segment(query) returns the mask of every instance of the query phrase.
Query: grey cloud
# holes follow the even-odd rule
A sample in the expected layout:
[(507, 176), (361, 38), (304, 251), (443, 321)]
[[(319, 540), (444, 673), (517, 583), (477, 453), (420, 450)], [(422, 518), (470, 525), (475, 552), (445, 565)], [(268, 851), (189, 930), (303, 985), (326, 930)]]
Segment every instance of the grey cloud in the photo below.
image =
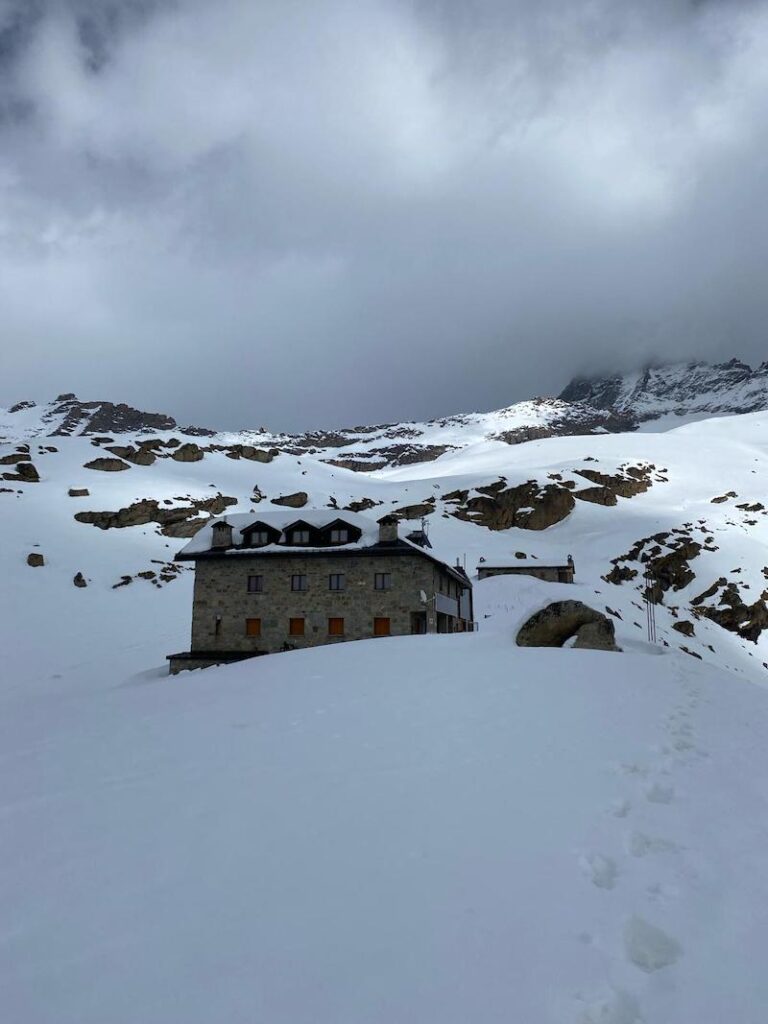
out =
[(264, 422), (284, 427), (430, 416), (470, 408), (488, 408), (561, 388), (570, 375), (667, 358), (722, 357), (765, 358), (766, 157), (768, 9), (765, 3), (668, 0), (410, 3), (382, 0), (319, 3), (52, 1), (0, 2), (0, 307), (4, 311), (1, 403), (68, 390), (162, 408), (181, 419), (232, 427)]

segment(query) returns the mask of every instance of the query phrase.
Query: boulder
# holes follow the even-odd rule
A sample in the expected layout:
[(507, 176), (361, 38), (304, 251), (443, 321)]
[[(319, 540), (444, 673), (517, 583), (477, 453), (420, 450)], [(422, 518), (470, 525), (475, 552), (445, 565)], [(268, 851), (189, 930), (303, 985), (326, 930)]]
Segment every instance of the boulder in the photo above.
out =
[(73, 497), (82, 497), (89, 496), (89, 492), (88, 488), (69, 488), (68, 492), (68, 496)]
[(308, 493), (301, 491), (286, 495), (284, 495), (277, 498), (271, 499), (271, 503), (281, 506), (285, 506), (289, 507), (298, 508), (304, 507), (308, 501)]
[(672, 624), (672, 628), (684, 635), (690, 637), (694, 635), (695, 631), (693, 622), (689, 620), (681, 620)]
[(571, 638), (576, 637), (575, 647), (616, 651), (614, 623), (603, 614), (576, 600), (566, 600), (552, 603), (530, 617), (518, 631), (516, 642), (518, 646), (545, 647), (561, 647)]
[(2, 474), (4, 480), (10, 480), (28, 483), (35, 482), (39, 482), (40, 478), (36, 467), (29, 461), (16, 463), (16, 473), (7, 472)]
[(27, 557), (27, 565), (31, 567), (41, 567), (45, 565), (44, 556), (40, 553), (30, 553)]
[(113, 472), (127, 470), (131, 467), (127, 463), (118, 458), (98, 458), (85, 464), (83, 468), (107, 472)]
[(83, 588), (87, 587), (87, 582), (82, 573), (78, 571), (76, 575), (74, 576), (73, 581), (74, 586), (79, 588)]
[(194, 443), (187, 443), (178, 446), (172, 454), (171, 458), (180, 462), (195, 462), (204, 459), (204, 453), (200, 446)]

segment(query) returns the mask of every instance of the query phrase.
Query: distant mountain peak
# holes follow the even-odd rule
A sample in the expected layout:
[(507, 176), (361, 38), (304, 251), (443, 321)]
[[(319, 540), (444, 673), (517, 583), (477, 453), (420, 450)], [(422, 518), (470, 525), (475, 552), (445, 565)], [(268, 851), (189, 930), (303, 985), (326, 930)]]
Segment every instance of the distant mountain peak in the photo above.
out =
[(632, 418), (638, 423), (669, 415), (688, 416), (740, 414), (768, 408), (768, 361), (754, 369), (740, 359), (734, 358), (726, 362), (713, 364), (702, 361), (650, 366), (631, 373), (574, 378), (558, 396), (565, 401), (583, 403), (593, 408)]

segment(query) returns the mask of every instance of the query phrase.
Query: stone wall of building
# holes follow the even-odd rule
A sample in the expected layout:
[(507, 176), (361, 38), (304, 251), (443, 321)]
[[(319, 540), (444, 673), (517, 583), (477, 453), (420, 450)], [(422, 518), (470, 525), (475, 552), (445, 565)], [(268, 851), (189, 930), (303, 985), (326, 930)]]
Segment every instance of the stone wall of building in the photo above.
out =
[(568, 565), (558, 566), (544, 566), (527, 565), (523, 566), (510, 566), (506, 567), (478, 566), (478, 579), (482, 580), (489, 577), (501, 575), (525, 575), (534, 577), (544, 581), (573, 583), (573, 567)]
[[(429, 613), (428, 632), (436, 629), (434, 602), (428, 601), (426, 608), (419, 595), (423, 591), (430, 599), (437, 592), (457, 597), (458, 584), (436, 565), (419, 554), (371, 556), (352, 553), (348, 555), (323, 556), (241, 555), (196, 561), (192, 632), (192, 651), (267, 652), (283, 651), (285, 644), (300, 648), (374, 636), (374, 617), (389, 617), (391, 636), (412, 633), (412, 613)], [(375, 573), (391, 573), (392, 589), (379, 591), (374, 588)], [(344, 618), (344, 635), (329, 636), (328, 620), (332, 617)], [(289, 619), (304, 618), (305, 636), (289, 635)], [(342, 591), (329, 590), (329, 575), (342, 573), (346, 580)], [(306, 575), (307, 591), (291, 591), (291, 576)], [(263, 577), (263, 592), (248, 592), (248, 577), (254, 575)], [(247, 618), (260, 618), (260, 636), (249, 636), (246, 631)]]

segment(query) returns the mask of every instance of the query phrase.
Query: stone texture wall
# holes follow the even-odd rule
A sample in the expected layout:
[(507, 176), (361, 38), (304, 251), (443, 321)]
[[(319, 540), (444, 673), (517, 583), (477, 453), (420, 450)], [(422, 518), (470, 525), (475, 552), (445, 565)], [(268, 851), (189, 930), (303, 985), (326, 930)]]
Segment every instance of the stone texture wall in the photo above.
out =
[[(526, 565), (524, 566), (504, 567), (482, 566), (478, 567), (478, 579), (482, 580), (489, 577), (501, 575), (528, 575), (544, 581), (573, 583), (573, 569), (568, 566), (542, 566)], [(565, 578), (561, 578), (561, 573), (565, 574)]]
[[(457, 585), (430, 560), (417, 556), (369, 556), (351, 553), (342, 557), (262, 555), (201, 559), (196, 562), (192, 632), (192, 651), (275, 652), (283, 649), (286, 641), (296, 649), (374, 636), (374, 617), (389, 617), (392, 636), (412, 633), (412, 613), (429, 612), (428, 632), (436, 630), (433, 601), (425, 607), (419, 597), (422, 590), (431, 598), (436, 591), (456, 596)], [(391, 573), (392, 588), (381, 592), (374, 589), (375, 573)], [(305, 636), (289, 636), (289, 618), (305, 618)], [(328, 635), (328, 618), (343, 617), (344, 633), (341, 637)], [(263, 576), (263, 593), (248, 593), (248, 575)], [(307, 591), (292, 592), (291, 576), (298, 574), (307, 576)], [(329, 574), (345, 574), (345, 590), (329, 590)], [(261, 619), (261, 636), (246, 635), (247, 618)]]

